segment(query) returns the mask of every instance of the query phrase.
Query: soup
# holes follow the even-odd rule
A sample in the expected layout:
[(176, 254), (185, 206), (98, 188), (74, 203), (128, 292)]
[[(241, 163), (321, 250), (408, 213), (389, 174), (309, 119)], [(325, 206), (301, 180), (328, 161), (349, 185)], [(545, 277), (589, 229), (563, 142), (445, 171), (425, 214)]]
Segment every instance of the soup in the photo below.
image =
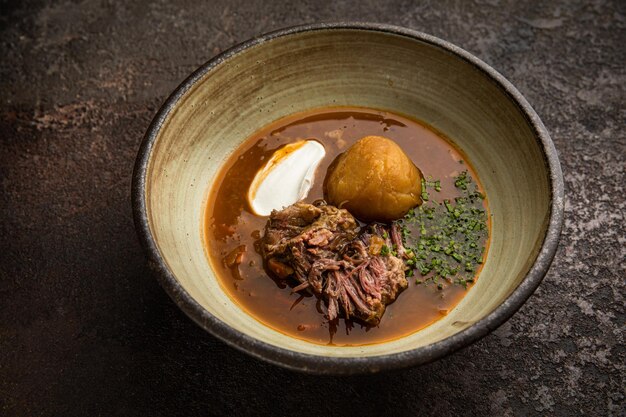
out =
[[(413, 119), (387, 112), (363, 108), (342, 107), (317, 109), (283, 118), (262, 129), (243, 142), (225, 162), (213, 183), (206, 203), (204, 232), (208, 258), (223, 288), (238, 305), (262, 323), (282, 333), (314, 343), (351, 346), (385, 342), (416, 332), (447, 314), (464, 296), (478, 277), (488, 246), (489, 219), (487, 201), (476, 174), (460, 150), (440, 134)], [(301, 201), (324, 207), (331, 191), (327, 180), (365, 137), (381, 137), (399, 148), (419, 170), (421, 203), (396, 221), (368, 219), (364, 215), (355, 219), (359, 232), (380, 226), (384, 238), (391, 226), (402, 231), (402, 241), (408, 247), (399, 254), (402, 245), (381, 244), (373, 257), (392, 256), (402, 258), (404, 263), (403, 286), (374, 320), (369, 321), (329, 311), (329, 300), (319, 296), (304, 283), (297, 292), (299, 281), (278, 276), (269, 269), (261, 247), (269, 232), (268, 216), (259, 213), (250, 199), (251, 186), (279, 152), (289, 153), (291, 144), (309, 140), (323, 145), (325, 154), (317, 163), (308, 192)], [(277, 176), (277, 180), (290, 176), (284, 173)]]

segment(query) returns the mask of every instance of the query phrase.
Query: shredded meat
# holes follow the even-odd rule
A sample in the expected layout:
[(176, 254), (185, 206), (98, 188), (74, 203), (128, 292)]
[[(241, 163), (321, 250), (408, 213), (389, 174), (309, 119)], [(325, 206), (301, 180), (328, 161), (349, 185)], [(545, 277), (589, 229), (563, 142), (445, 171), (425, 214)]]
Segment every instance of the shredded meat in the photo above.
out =
[(298, 283), (292, 291), (308, 290), (325, 300), (329, 321), (341, 316), (360, 320), (369, 325), (377, 325), (384, 313), (386, 306), (394, 301), (408, 285), (404, 272), (404, 264), (400, 258), (391, 253), (381, 255), (379, 242), (382, 238), (387, 248), (394, 248), (399, 257), (404, 254), (400, 232), (394, 224), (390, 227), (378, 224), (371, 225), (361, 231), (353, 216), (346, 210), (322, 203), (317, 205), (297, 203), (279, 211), (272, 212), (265, 229), (260, 248), (268, 269), (279, 278), (294, 277)]

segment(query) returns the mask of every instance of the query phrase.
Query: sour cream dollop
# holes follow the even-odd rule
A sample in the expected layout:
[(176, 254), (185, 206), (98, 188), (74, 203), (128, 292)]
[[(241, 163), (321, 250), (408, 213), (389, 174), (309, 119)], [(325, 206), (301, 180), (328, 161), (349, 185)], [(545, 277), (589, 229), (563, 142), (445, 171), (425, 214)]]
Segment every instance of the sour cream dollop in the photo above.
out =
[(307, 196), (313, 184), (316, 169), (326, 154), (324, 146), (315, 140), (302, 140), (297, 142), (288, 144), (275, 151), (272, 156), (256, 174), (248, 190), (247, 199), (252, 210), (256, 215), (269, 216), (274, 209), (279, 210), (303, 199)]

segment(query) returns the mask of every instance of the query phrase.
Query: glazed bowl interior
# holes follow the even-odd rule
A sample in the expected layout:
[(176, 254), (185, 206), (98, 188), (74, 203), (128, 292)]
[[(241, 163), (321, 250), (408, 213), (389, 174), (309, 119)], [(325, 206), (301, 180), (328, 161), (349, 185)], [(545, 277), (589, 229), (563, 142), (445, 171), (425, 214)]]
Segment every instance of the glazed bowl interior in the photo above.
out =
[[(150, 234), (166, 267), (180, 286), (204, 311), (190, 314), (199, 322), (210, 314), (232, 330), (232, 343), (239, 335), (293, 352), (328, 357), (361, 358), (406, 352), (450, 338), (484, 318), (504, 303), (525, 278), (544, 242), (551, 211), (551, 187), (549, 167), (535, 129), (516, 101), (488, 74), (462, 57), (438, 45), (397, 33), (351, 28), (295, 32), (254, 43), (225, 55), (187, 82), (158, 124), (145, 173), (145, 211)], [(207, 193), (221, 165), (237, 146), (258, 129), (284, 116), (314, 108), (343, 105), (368, 107), (400, 113), (425, 122), (449, 137), (466, 155), (475, 168), (487, 194), (492, 216), (492, 238), (487, 260), (477, 283), (450, 313), (429, 327), (403, 338), (379, 344), (353, 347), (322, 346), (293, 338), (266, 327), (239, 307), (222, 288), (205, 254), (202, 224)]]

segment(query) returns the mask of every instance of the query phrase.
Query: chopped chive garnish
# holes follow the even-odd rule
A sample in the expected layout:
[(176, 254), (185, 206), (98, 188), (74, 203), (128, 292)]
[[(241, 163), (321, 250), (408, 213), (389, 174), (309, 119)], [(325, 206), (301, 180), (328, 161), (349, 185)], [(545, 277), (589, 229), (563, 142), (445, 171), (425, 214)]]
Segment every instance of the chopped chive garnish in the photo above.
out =
[[(453, 179), (459, 195), (452, 200), (446, 199), (438, 203), (430, 191), (441, 192), (441, 182), (430, 177), (422, 178), (422, 205), (410, 210), (404, 218), (399, 221), (402, 239), (406, 249), (405, 262), (407, 276), (412, 276), (416, 269), (423, 278), (416, 280), (416, 284), (430, 282), (442, 289), (444, 285), (438, 282), (440, 278), (467, 288), (467, 283), (474, 283), (474, 275), (483, 260), (486, 240), (488, 236), (487, 223), (487, 214), (482, 201), (485, 197), (480, 191), (466, 170)], [(396, 253), (396, 248), (383, 247), (381, 254)]]

